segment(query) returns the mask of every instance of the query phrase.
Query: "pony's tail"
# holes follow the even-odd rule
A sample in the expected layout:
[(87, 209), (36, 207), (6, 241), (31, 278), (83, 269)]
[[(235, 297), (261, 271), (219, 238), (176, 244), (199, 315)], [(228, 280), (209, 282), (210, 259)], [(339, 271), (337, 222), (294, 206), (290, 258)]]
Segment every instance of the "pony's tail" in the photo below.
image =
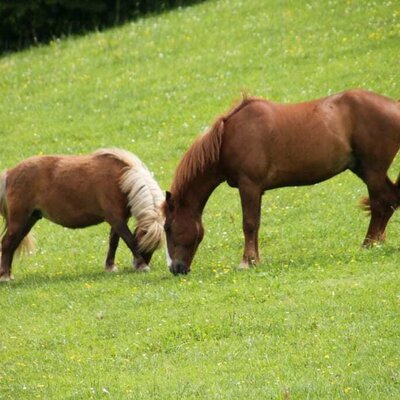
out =
[[(6, 171), (0, 174), (0, 214), (3, 218), (3, 228), (1, 232), (0, 237), (2, 239), (4, 235), (7, 228), (8, 220), (7, 206), (6, 197), (7, 173)], [(17, 256), (23, 253), (31, 254), (34, 252), (36, 243), (33, 236), (30, 232), (29, 234), (25, 236), (16, 251)]]

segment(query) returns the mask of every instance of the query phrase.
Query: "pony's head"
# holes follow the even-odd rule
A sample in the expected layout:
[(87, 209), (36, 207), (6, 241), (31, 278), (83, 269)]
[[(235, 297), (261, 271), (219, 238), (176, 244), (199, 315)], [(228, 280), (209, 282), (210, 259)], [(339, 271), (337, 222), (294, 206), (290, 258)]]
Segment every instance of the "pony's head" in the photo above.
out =
[(133, 233), (136, 248), (138, 253), (134, 260), (134, 265), (135, 269), (140, 270), (147, 270), (153, 254), (155, 250), (156, 250), (162, 246), (164, 237), (163, 227), (164, 225), (164, 221), (162, 218), (162, 222), (159, 220), (154, 220), (151, 224), (147, 226), (143, 226), (140, 224), (136, 227)]
[(166, 243), (167, 265), (169, 269), (174, 275), (181, 274), (186, 274), (190, 271), (190, 267), (195, 253), (199, 245), (203, 238), (204, 232), (201, 219), (201, 215), (194, 215), (193, 212), (179, 205), (175, 204), (171, 195), (168, 191), (166, 195), (166, 200), (164, 204), (165, 223), (164, 227), (166, 235)]

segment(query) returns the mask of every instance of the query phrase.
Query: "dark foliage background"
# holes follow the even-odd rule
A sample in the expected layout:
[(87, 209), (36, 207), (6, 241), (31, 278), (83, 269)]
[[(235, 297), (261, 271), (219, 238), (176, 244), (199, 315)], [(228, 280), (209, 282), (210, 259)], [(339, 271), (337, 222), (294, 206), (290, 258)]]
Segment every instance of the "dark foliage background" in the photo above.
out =
[(52, 39), (67, 35), (86, 32), (97, 29), (101, 30), (108, 27), (114, 26), (150, 13), (157, 13), (174, 8), (199, 3), (204, 0), (96, 0), (0, 0), (0, 52), (18, 50), (35, 43), (45, 43)]

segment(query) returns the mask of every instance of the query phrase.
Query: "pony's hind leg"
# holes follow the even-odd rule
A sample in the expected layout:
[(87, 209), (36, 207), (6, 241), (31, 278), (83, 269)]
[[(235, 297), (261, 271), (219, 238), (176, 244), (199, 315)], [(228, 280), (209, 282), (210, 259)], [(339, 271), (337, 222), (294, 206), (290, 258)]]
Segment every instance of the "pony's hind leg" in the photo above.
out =
[(109, 238), (109, 247), (105, 263), (105, 270), (108, 272), (115, 272), (119, 271), (115, 263), (115, 256), (116, 252), (119, 242), (119, 235), (115, 232), (113, 228), (111, 228)]
[(244, 251), (242, 260), (239, 265), (239, 269), (246, 269), (252, 265), (256, 265), (259, 261), (258, 238), (258, 234), (260, 223), (261, 201), (262, 193), (256, 185), (246, 180), (247, 181), (239, 183), (239, 189), (242, 208), (242, 221), (245, 240)]
[(26, 236), (34, 225), (41, 217), (38, 213), (32, 213), (29, 217), (25, 218), (18, 217), (14, 219), (12, 215), (9, 213), (7, 228), (1, 243), (1, 252), (0, 275), (0, 281), (9, 281), (13, 279), (11, 272), (13, 258), (16, 250)]
[(386, 233), (386, 227), (391, 217), (396, 209), (400, 204), (400, 192), (397, 185), (393, 184), (387, 176), (379, 182), (373, 178), (367, 183), (369, 194), (369, 205), (371, 213), (371, 218), (367, 233), (363, 243), (363, 247), (369, 247), (379, 242), (383, 242), (385, 239)]

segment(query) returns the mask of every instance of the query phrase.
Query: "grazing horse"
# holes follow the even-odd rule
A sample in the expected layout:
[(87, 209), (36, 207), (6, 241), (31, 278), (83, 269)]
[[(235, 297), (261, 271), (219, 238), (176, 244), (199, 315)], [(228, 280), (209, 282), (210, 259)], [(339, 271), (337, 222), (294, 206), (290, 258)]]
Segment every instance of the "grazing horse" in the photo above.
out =
[(395, 209), (400, 205), (399, 179), (395, 184), (387, 177), (387, 171), (400, 146), (400, 104), (381, 95), (359, 89), (351, 90), (324, 98), (298, 104), (280, 104), (257, 98), (245, 98), (226, 114), (219, 117), (209, 131), (198, 138), (184, 155), (177, 168), (174, 179), (163, 206), (164, 213), (166, 217), (165, 228), (167, 239), (167, 262), (172, 273), (188, 274), (196, 250), (203, 237), (202, 213), (209, 196), (218, 185), (225, 181), (231, 186), (239, 189), (243, 216), (243, 229), (245, 241), (243, 257), (239, 267), (246, 268), (259, 262), (258, 235), (260, 220), (261, 198), (265, 190), (287, 186), (311, 185), (326, 180), (348, 169), (364, 181), (370, 197), (364, 202), (371, 212), (370, 224), (364, 241), (365, 247), (384, 239), (386, 226)]
[[(11, 268), (14, 252), (20, 245), (29, 249), (32, 244), (29, 232), (35, 223), (43, 217), (57, 224), (70, 228), (82, 228), (106, 221), (110, 224), (109, 248), (104, 268), (108, 271), (117, 271), (114, 261), (119, 238), (123, 239), (134, 256), (134, 268), (139, 271), (146, 271), (153, 253), (161, 244), (164, 236), (164, 219), (160, 207), (164, 199), (163, 193), (147, 168), (136, 156), (127, 151), (119, 149), (100, 149), (92, 154), (79, 156), (34, 156), (23, 161), (15, 167), (0, 174), (0, 213), (5, 219), (4, 235), (1, 242), (0, 280), (7, 281), (12, 279)], [(126, 224), (130, 216), (134, 216), (137, 221), (137, 226), (133, 235)]]

